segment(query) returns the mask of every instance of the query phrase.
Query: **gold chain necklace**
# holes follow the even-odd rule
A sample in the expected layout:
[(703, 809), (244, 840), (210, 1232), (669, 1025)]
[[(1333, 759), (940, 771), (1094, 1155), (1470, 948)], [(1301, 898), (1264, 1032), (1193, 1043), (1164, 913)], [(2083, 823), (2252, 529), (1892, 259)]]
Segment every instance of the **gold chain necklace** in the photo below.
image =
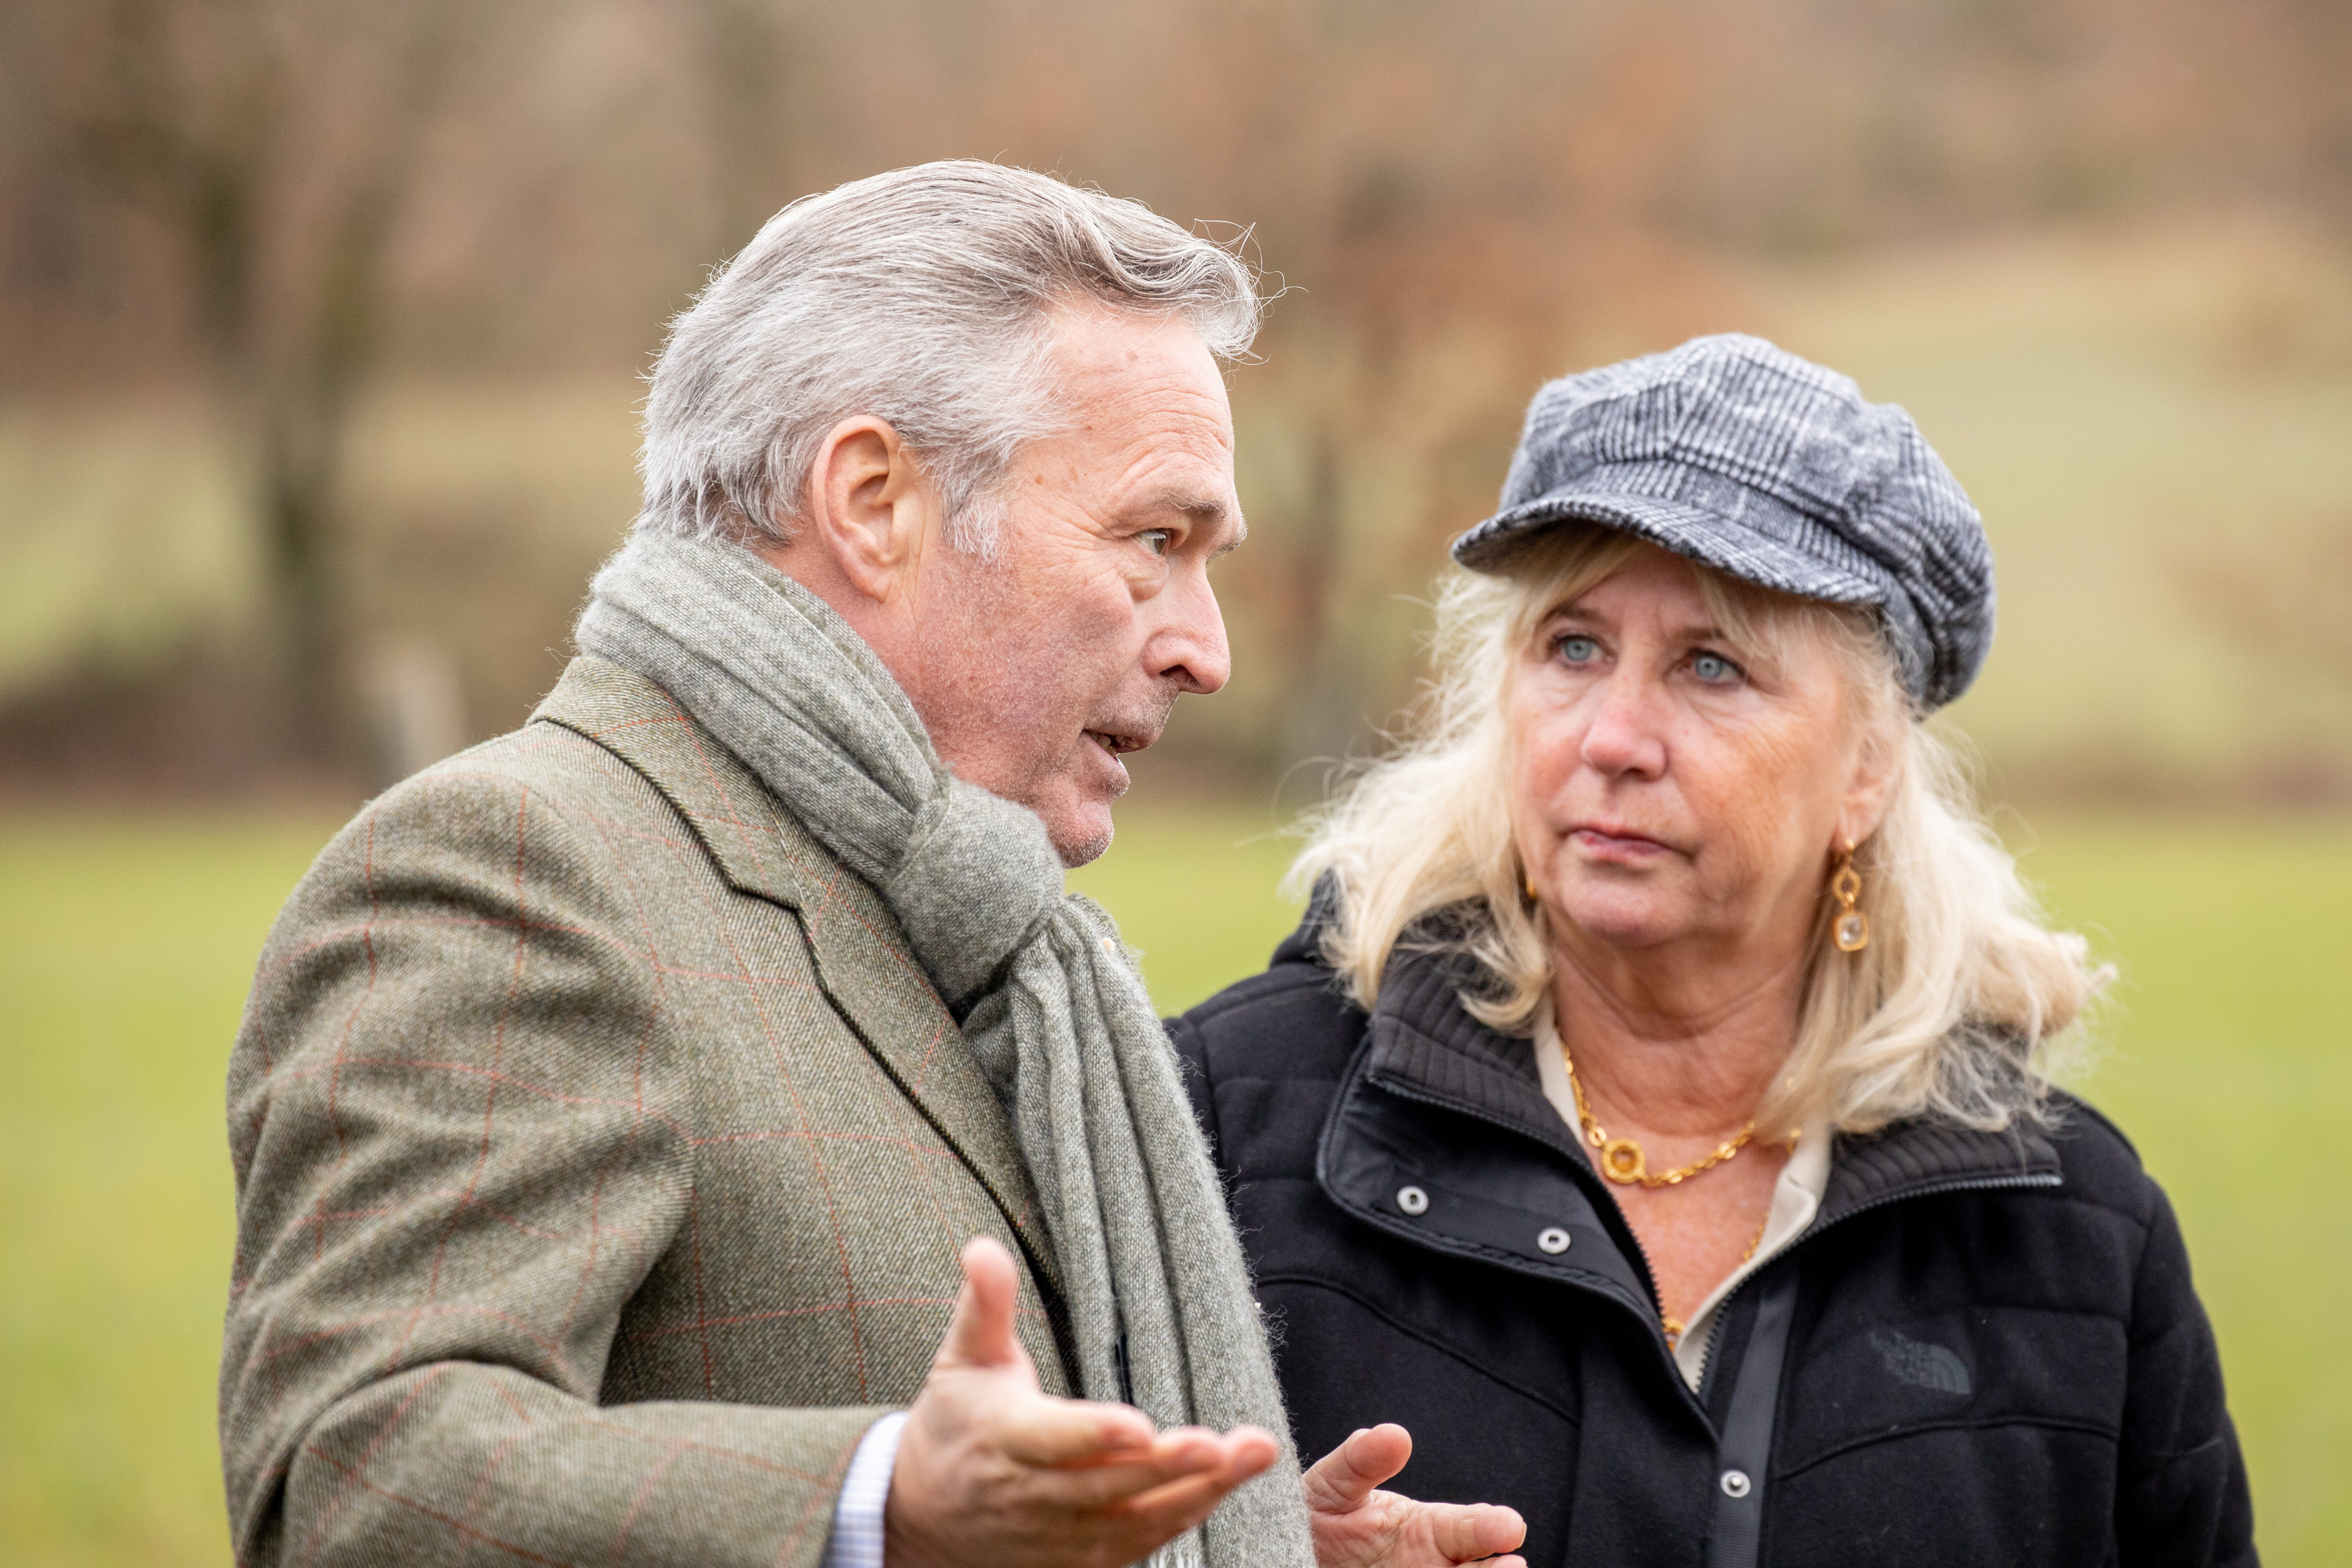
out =
[[(1670, 1348), (1677, 1347), (1685, 1331), (1685, 1324), (1674, 1317), (1661, 1311), (1662, 1326)], [(1752, 1260), (1760, 1245), (1769, 1223), (1769, 1208), (1744, 1250), (1741, 1260), (1743, 1266)]]
[(1671, 1171), (1654, 1174), (1648, 1172), (1644, 1153), (1638, 1142), (1630, 1139), (1611, 1139), (1593, 1118), (1564, 1038), (1560, 1039), (1560, 1051), (1575, 1101), (1581, 1131), (1589, 1143), (1601, 1153), (1597, 1163), (1602, 1173), (1612, 1183), (1654, 1188), (1678, 1184), (1734, 1157), (1753, 1139), (1754, 1122), (1703, 1158)]

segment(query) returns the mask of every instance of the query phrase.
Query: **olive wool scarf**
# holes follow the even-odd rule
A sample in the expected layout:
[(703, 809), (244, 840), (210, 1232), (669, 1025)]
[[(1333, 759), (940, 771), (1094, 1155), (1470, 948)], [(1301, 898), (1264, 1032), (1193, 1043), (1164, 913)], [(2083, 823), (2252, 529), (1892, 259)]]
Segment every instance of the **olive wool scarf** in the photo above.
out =
[(948, 773), (903, 689), (852, 628), (811, 592), (740, 548), (640, 532), (599, 572), (576, 632), (579, 648), (654, 679), (762, 781), (811, 834), (883, 895), (1009, 1114), (1059, 1257), (1087, 1397), (1132, 1402), (1160, 1425), (1262, 1426), (1286, 1446), (1275, 1471), (1236, 1490), (1198, 1532), (1159, 1554), (1219, 1568), (1313, 1562), (1296, 1458), (1245, 1266), (1156, 1011), (1109, 916), (1086, 899), (1063, 893), (1063, 868), (1035, 815)]

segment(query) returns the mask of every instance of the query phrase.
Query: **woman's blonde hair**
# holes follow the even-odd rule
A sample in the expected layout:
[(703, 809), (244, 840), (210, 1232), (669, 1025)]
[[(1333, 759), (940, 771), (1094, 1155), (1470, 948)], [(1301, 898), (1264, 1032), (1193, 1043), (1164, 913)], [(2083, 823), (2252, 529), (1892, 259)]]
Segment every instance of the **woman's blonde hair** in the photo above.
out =
[[(1715, 622), (1737, 648), (1768, 655), (1796, 638), (1819, 638), (1843, 668), (1849, 716), (1895, 773), (1882, 825), (1853, 854), (1872, 939), (1858, 954), (1834, 949), (1826, 862), (1796, 1041), (1785, 1068), (1756, 1116), (1759, 1127), (1793, 1130), (1818, 1121), (1854, 1133), (1923, 1115), (1989, 1131), (2043, 1116), (2053, 1037), (2068, 1030), (2105, 979), (2080, 936), (2047, 930), (2010, 856), (1976, 809), (1954, 747), (1914, 720), (1893, 656), (1869, 611), (1777, 595), (1694, 565)], [(1391, 754), (1361, 768), (1307, 824), (1308, 841), (1291, 871), (1294, 891), (1335, 873), (1339, 903), (1322, 947), (1360, 1005), (1371, 1008), (1395, 952), (1439, 948), (1467, 953), (1492, 981), (1464, 1002), (1481, 1021), (1507, 1033), (1528, 1033), (1549, 992), (1552, 966), (1538, 912), (1525, 903), (1507, 790), (1511, 748), (1506, 698), (1523, 653), (1544, 618), (1654, 547), (1597, 526), (1559, 529), (1529, 544), (1507, 576), (1454, 572), (1439, 585), (1433, 679)]]

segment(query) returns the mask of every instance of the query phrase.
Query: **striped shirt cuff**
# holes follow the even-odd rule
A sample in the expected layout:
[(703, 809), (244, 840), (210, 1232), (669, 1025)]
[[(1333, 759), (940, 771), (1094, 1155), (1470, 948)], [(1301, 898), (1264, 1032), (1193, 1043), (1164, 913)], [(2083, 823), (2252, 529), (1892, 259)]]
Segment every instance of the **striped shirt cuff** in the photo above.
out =
[(897, 1452), (908, 1413), (897, 1412), (879, 1418), (869, 1426), (853, 1456), (840, 1492), (823, 1562), (823, 1568), (884, 1568), (884, 1530), (885, 1510), (894, 1471)]

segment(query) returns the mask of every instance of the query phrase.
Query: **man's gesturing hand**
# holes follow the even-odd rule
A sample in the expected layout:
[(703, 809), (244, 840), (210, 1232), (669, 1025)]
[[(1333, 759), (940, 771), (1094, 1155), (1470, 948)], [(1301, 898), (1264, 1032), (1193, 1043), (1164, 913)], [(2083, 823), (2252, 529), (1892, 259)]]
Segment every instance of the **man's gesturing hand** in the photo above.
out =
[(1204, 1519), (1229, 1491), (1274, 1463), (1278, 1449), (1272, 1435), (1246, 1426), (1223, 1436), (1197, 1426), (1156, 1433), (1149, 1418), (1129, 1406), (1052, 1398), (1041, 1393), (1033, 1364), (1013, 1335), (1016, 1282), (1012, 1258), (996, 1241), (977, 1237), (962, 1252), (964, 1281), (950, 1326), (901, 1436), (885, 1512), (885, 1560), (890, 1568), (948, 1568), (1015, 1562), (1045, 1568), (1120, 1568)]
[[(1525, 1525), (1515, 1510), (1494, 1504), (1429, 1504), (1376, 1489), (1403, 1468), (1412, 1452), (1412, 1439), (1403, 1426), (1385, 1424), (1356, 1432), (1304, 1475), (1318, 1568), (1435, 1568), (1489, 1558), (1516, 1549), (1524, 1542)], [(1497, 1558), (1493, 1568), (1526, 1568), (1523, 1558)]]

